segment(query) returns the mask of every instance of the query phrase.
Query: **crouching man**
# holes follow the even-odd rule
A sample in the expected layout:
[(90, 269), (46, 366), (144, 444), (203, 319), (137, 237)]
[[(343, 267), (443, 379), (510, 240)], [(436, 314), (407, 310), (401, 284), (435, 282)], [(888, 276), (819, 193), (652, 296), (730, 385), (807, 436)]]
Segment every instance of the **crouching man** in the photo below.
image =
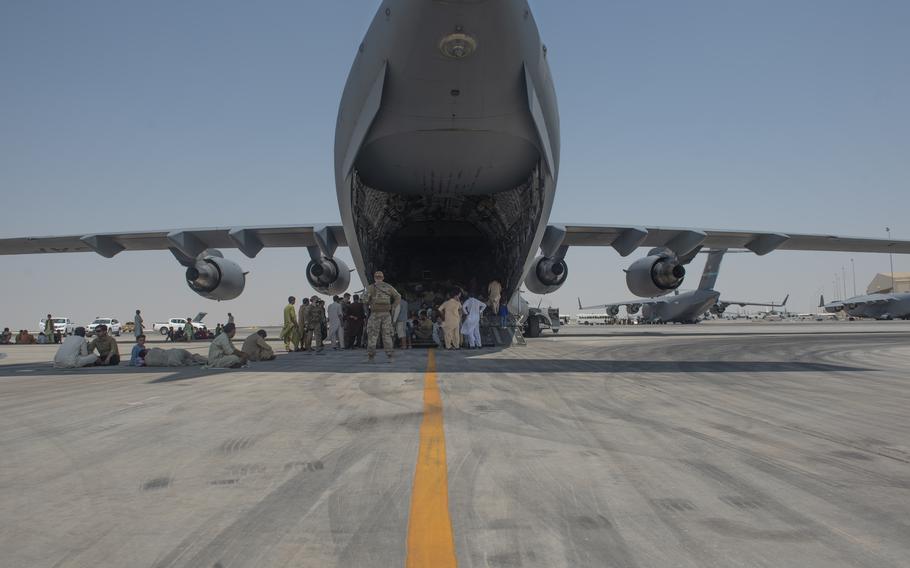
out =
[(120, 361), (119, 349), (116, 341), (108, 332), (108, 327), (102, 323), (95, 328), (96, 336), (88, 345), (89, 354), (97, 350), (99, 357), (95, 364), (98, 366), (115, 366), (119, 365)]
[(236, 328), (234, 324), (228, 323), (223, 328), (223, 332), (213, 340), (209, 350), (207, 363), (207, 367), (212, 368), (238, 368), (243, 366), (246, 362), (248, 357), (245, 353), (236, 349), (231, 341), (236, 333)]
[(72, 368), (85, 367), (94, 365), (98, 358), (95, 354), (89, 354), (88, 344), (85, 338), (85, 327), (79, 327), (74, 330), (74, 334), (66, 338), (62, 344), (58, 349), (54, 357), (54, 367), (59, 368)]
[(249, 361), (267, 361), (275, 359), (275, 355), (273, 350), (266, 342), (267, 332), (261, 329), (254, 333), (248, 336), (244, 341), (241, 351), (247, 355)]

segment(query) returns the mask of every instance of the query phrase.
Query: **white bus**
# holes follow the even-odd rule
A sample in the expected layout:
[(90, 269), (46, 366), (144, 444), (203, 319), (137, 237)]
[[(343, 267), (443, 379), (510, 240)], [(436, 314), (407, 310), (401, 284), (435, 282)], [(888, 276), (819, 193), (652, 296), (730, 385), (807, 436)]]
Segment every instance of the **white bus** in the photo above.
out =
[(577, 325), (605, 325), (613, 323), (615, 318), (612, 316), (605, 313), (590, 313), (586, 314), (577, 314), (575, 318)]

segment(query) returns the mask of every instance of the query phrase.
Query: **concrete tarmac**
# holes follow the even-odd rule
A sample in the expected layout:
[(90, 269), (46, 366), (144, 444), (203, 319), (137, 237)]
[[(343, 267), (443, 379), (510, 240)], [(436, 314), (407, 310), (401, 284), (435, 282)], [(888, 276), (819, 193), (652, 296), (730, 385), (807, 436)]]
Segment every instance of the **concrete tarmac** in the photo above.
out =
[[(50, 367), (54, 346), (1, 346), (0, 375), (0, 564), (4, 567), (130, 567), (406, 566), (420, 556), (409, 530), (411, 511), (421, 511), (420, 525), (439, 522), (441, 512), (420, 508), (427, 491), (414, 492), (419, 449), (423, 466), (443, 468), (455, 558), (461, 567), (670, 567), (904, 567), (910, 560), (910, 323), (845, 323), (825, 324), (657, 326), (598, 329), (568, 328), (510, 349), (434, 353), (435, 371), (430, 382), (428, 350), (399, 351), (390, 365), (381, 353), (369, 364), (363, 351), (289, 354), (241, 370), (101, 368), (61, 372)], [(427, 435), (431, 383), (438, 383), (445, 443)]]

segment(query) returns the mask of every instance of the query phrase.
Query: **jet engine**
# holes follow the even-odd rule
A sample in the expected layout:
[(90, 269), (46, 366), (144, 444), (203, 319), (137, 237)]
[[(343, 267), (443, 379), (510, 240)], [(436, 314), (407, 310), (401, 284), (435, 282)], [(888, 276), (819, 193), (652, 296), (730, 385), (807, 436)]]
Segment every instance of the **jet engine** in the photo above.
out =
[(532, 268), (525, 279), (525, 284), (530, 292), (537, 294), (546, 294), (554, 292), (560, 288), (567, 281), (568, 271), (568, 266), (563, 258), (555, 259), (541, 256), (536, 258)]
[(633, 315), (638, 313), (642, 306), (641, 304), (630, 304), (626, 305), (627, 314)]
[(723, 304), (715, 304), (710, 308), (710, 312), (716, 315), (723, 315), (725, 311), (727, 306)]
[(657, 248), (650, 251), (649, 255), (634, 262), (626, 271), (627, 286), (632, 293), (640, 297), (652, 297), (664, 295), (677, 288), (682, 284), (685, 274), (685, 269), (673, 252), (668, 249)]
[(311, 260), (308, 265), (306, 271), (306, 276), (309, 283), (317, 292), (326, 295), (336, 295), (344, 293), (350, 285), (350, 270), (344, 262), (338, 259), (323, 257), (316, 260)]
[(617, 316), (619, 312), (619, 306), (610, 306), (606, 308), (606, 313), (611, 316)]
[(207, 250), (204, 254), (200, 255), (192, 265), (187, 267), (185, 277), (189, 288), (204, 298), (218, 301), (231, 300), (238, 297), (244, 290), (246, 273), (235, 263), (224, 258), (222, 253), (217, 250)]

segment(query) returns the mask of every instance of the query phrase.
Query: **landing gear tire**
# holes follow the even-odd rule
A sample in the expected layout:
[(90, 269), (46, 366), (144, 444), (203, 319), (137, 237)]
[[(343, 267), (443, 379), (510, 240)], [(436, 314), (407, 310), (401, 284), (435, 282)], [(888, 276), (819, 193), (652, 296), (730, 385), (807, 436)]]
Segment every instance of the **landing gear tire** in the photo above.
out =
[(160, 333), (162, 336), (166, 336), (168, 332), (166, 328), (162, 328), (160, 329)]
[(531, 338), (536, 338), (540, 336), (541, 332), (540, 325), (540, 321), (535, 317), (531, 317), (528, 322), (526, 337)]

